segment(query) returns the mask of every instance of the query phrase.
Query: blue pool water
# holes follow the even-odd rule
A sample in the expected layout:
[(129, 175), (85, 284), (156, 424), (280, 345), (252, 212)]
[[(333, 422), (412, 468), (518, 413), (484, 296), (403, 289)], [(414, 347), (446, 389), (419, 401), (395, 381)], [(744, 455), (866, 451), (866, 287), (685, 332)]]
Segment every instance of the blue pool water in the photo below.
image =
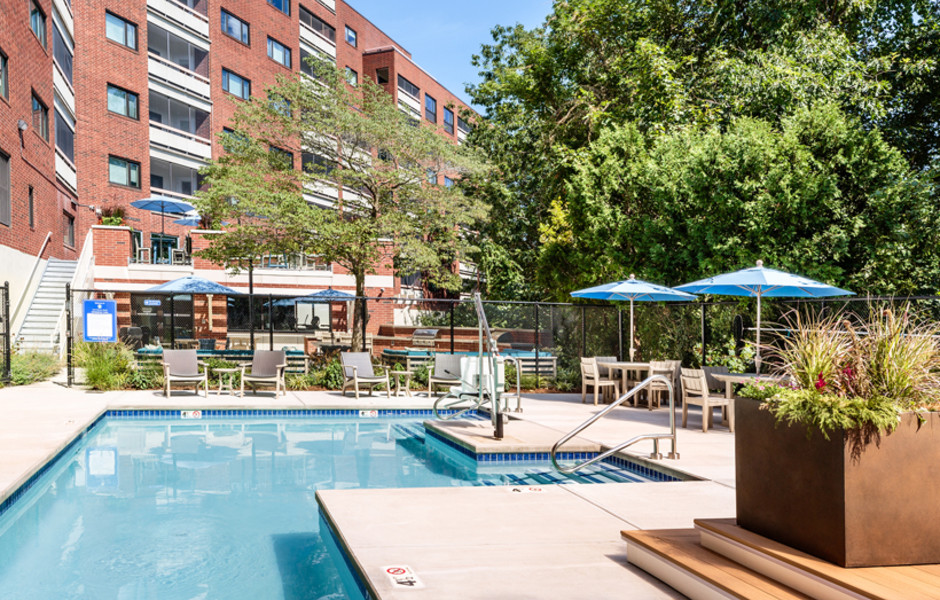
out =
[(363, 596), (330, 531), (321, 519), (315, 497), (317, 489), (410, 487), (643, 481), (641, 476), (604, 464), (577, 478), (562, 478), (545, 462), (479, 463), (424, 433), (421, 418), (335, 418), (323, 419), (102, 420), (0, 514), (0, 598), (21, 600), (82, 598), (129, 600), (205, 599), (357, 599)]

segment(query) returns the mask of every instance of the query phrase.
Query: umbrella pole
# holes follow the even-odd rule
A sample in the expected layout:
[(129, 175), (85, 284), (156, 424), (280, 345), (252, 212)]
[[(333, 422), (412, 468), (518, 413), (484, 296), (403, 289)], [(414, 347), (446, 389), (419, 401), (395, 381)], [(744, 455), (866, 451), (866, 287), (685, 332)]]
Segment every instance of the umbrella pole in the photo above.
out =
[(757, 298), (757, 309), (756, 342), (756, 356), (755, 361), (756, 371), (759, 375), (761, 372), (761, 293), (758, 291)]
[(630, 300), (630, 361), (633, 362), (635, 353), (634, 344), (634, 300), (632, 297)]

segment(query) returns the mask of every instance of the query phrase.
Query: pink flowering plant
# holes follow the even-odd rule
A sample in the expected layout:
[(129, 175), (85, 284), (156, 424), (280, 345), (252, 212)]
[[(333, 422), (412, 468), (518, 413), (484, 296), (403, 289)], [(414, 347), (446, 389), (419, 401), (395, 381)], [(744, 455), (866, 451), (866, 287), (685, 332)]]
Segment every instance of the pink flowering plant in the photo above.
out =
[(811, 431), (818, 428), (826, 439), (832, 430), (863, 430), (885, 432), (893, 430), (899, 422), (901, 413), (908, 411), (920, 412), (940, 409), (940, 325), (917, 317), (907, 305), (895, 310), (887, 308), (872, 308), (866, 319), (854, 315), (806, 316), (794, 311), (786, 317), (788, 334), (781, 338), (775, 359), (790, 386), (784, 387), (758, 382), (743, 389), (741, 394), (757, 399), (782, 422), (804, 424)]

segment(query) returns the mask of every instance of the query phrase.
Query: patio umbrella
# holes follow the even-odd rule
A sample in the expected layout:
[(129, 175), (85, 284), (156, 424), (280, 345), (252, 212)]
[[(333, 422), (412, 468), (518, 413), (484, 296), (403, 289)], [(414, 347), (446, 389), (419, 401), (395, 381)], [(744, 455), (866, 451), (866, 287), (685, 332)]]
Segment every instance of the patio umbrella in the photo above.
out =
[(156, 196), (135, 201), (131, 203), (132, 207), (161, 214), (161, 235), (165, 233), (165, 214), (184, 214), (195, 210), (194, 206), (187, 202), (163, 196)]
[(761, 297), (793, 297), (802, 298), (825, 297), (855, 295), (852, 292), (797, 275), (771, 269), (764, 268), (762, 261), (758, 260), (756, 266), (678, 286), (675, 289), (698, 294), (706, 294), (757, 297), (756, 352), (755, 363), (758, 374), (761, 368), (760, 343), (761, 319)]
[(201, 220), (201, 216), (195, 215), (197, 216), (187, 216), (183, 218), (174, 220), (173, 223), (181, 225), (191, 227), (196, 227), (200, 225)]
[(348, 301), (354, 299), (355, 295), (342, 291), (330, 288), (315, 292), (301, 297), (283, 298), (273, 301), (272, 305), (278, 307), (294, 306), (299, 303), (327, 303), (337, 301)]
[(215, 282), (196, 276), (186, 276), (147, 289), (148, 292), (176, 293), (195, 294), (216, 294), (232, 296), (241, 295), (241, 293), (233, 289)]
[(634, 301), (687, 301), (694, 300), (695, 296), (685, 292), (636, 279), (632, 273), (628, 280), (609, 283), (576, 291), (571, 293), (572, 297), (629, 301), (630, 305), (630, 360), (634, 359)]

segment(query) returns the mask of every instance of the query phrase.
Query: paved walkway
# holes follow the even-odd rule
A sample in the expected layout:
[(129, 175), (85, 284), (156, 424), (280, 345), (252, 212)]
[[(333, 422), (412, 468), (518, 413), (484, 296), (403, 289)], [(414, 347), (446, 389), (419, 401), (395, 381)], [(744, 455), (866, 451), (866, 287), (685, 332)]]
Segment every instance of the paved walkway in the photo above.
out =
[[(350, 549), (353, 559), (381, 598), (624, 598), (678, 598), (674, 591), (627, 564), (620, 529), (690, 527), (693, 518), (734, 517), (734, 470), (733, 435), (720, 426), (703, 435), (699, 411), (690, 413), (690, 429), (678, 429), (679, 460), (662, 459), (661, 464), (704, 480), (699, 482), (549, 486), (533, 491), (512, 492), (510, 488), (460, 488), (393, 490), (334, 490), (317, 493), (319, 501)], [(208, 399), (182, 391), (167, 399), (157, 392), (139, 391), (95, 393), (48, 382), (25, 387), (0, 389), (0, 502), (107, 409), (145, 408), (164, 409), (229, 408), (430, 408), (433, 401), (422, 394), (410, 398), (362, 397), (359, 401), (331, 392), (290, 392), (276, 399), (270, 392), (244, 398), (211, 392)], [(522, 412), (512, 416), (557, 432), (559, 437), (603, 408), (581, 403), (578, 394), (556, 394), (525, 397)], [(581, 435), (587, 440), (611, 447), (637, 434), (668, 430), (668, 411), (621, 407)], [(389, 565), (411, 566), (425, 587), (419, 590), (397, 587), (384, 572)], [(643, 441), (632, 449), (639, 457), (649, 453), (653, 443)], [(527, 428), (509, 421), (505, 432), (522, 434)]]

